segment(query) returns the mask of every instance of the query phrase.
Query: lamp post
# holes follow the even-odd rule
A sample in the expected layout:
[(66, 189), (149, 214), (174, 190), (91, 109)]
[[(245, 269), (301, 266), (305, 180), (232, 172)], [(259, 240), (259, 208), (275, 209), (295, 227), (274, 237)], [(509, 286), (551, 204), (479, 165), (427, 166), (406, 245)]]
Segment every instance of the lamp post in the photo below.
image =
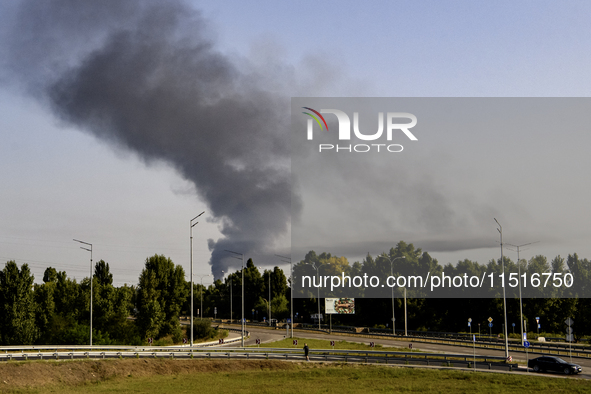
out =
[(190, 220), (190, 259), (191, 265), (190, 269), (191, 285), (190, 298), (191, 296), (191, 303), (190, 310), (191, 308), (190, 317), (190, 329), (191, 333), (190, 338), (190, 342), (191, 348), (193, 345), (193, 324), (194, 316), (193, 318), (194, 310), (193, 289), (194, 285), (193, 280), (193, 228), (198, 222), (193, 223), (196, 219), (206, 212), (204, 211), (198, 215)]
[(404, 313), (405, 317), (404, 324), (404, 335), (407, 336), (407, 308), (406, 289), (406, 285), (404, 288)]
[(241, 329), (241, 347), (244, 347), (244, 334), (245, 330), (244, 323), (244, 254), (228, 250), (224, 250), (226, 251), (241, 257), (242, 263), (242, 308)]
[[(319, 285), (317, 288), (318, 293), (317, 291), (318, 314), (317, 316), (318, 318), (318, 326), (319, 330), (321, 330), (320, 311), (320, 304), (319, 289)], [(320, 282), (319, 275), (319, 267), (324, 264), (319, 264), (317, 268), (316, 265), (313, 261), (312, 263), (308, 263), (315, 269), (317, 273), (317, 277)]]
[[(233, 315), (232, 306), (232, 277), (230, 273), (228, 272), (225, 273), (228, 273), (230, 290), (230, 324), (232, 324)], [(225, 271), (222, 271), (223, 274)]]
[[(391, 287), (392, 307), (392, 311), (393, 335), (396, 335), (395, 330), (395, 313), (394, 294), (393, 287)], [(405, 259), (405, 256), (400, 256), (393, 259), (392, 259), (385, 253), (377, 257), (383, 257), (390, 261), (391, 265), (391, 275), (389, 276), (393, 277), (393, 262), (397, 260), (398, 259)], [(405, 294), (405, 299), (404, 297), (405, 303), (405, 337), (406, 335), (406, 291)]]
[(205, 277), (212, 276), (209, 274), (201, 276), (200, 277), (201, 281), (200, 294), (201, 302), (200, 315), (200, 319), (202, 319), (203, 305), (203, 299), (202, 295), (203, 289), (203, 278)]
[(540, 241), (535, 241), (537, 242), (533, 242), (525, 244), (520, 245), (506, 244), (516, 248), (518, 257), (517, 263), (518, 267), (519, 290), (520, 310), (520, 318), (521, 336), (521, 340), (523, 346), (524, 340), (524, 331), (523, 322), (522, 299), (521, 286), (520, 257), (520, 249), (521, 247), (533, 244), (538, 242)]
[(92, 326), (93, 318), (93, 282), (92, 251), (92, 245), (93, 244), (82, 241), (76, 239), (72, 239), (75, 241), (90, 246), (90, 249), (83, 247), (79, 247), (82, 249), (86, 250), (90, 252), (90, 322), (89, 339), (89, 343), (91, 347), (92, 345), (92, 330), (93, 324)]
[[(220, 271), (222, 272), (222, 278), (226, 277), (225, 276), (226, 271), (222, 271), (224, 270)], [(223, 323), (223, 319), (221, 319), (222, 321)]]
[(280, 257), (287, 260), (280, 260), (284, 262), (289, 262), (290, 266), (290, 305), (291, 325), (291, 338), (293, 338), (293, 326), (294, 322), (293, 315), (293, 267), (291, 259), (291, 257), (281, 256), (282, 255), (277, 255), (275, 256)]
[[(503, 329), (505, 338), (505, 358), (508, 359), (509, 355), (508, 343), (507, 326), (506, 300), (506, 295), (505, 288), (503, 285), (503, 291), (504, 313), (504, 325)], [(503, 281), (505, 277), (505, 268), (503, 254), (502, 227), (495, 217), (494, 219), (496, 223), (500, 226), (497, 229), (500, 235), (501, 257), (502, 269)]]

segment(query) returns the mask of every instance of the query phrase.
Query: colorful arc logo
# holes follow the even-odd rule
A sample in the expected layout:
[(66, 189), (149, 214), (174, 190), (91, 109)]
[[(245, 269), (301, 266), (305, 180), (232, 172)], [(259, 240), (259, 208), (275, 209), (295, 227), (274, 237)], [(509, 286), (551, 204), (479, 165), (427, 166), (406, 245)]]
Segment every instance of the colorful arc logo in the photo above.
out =
[(310, 111), (311, 111), (318, 116), (318, 117), (317, 117), (310, 113), (306, 112), (301, 112), (311, 117), (318, 123), (322, 131), (323, 127), (318, 118), (319, 116), (320, 118), (326, 127), (326, 128), (328, 132), (328, 127), (326, 122), (323, 116), (317, 111), (311, 108), (307, 107), (301, 107)]

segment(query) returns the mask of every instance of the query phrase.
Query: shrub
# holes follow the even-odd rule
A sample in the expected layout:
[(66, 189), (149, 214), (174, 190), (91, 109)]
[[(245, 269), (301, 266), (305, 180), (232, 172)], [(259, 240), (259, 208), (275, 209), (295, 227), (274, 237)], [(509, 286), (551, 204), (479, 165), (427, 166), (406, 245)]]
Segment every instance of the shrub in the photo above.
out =
[(211, 327), (211, 322), (207, 319), (195, 319), (193, 326), (193, 333), (195, 338), (200, 339), (211, 339), (217, 336), (217, 330)]

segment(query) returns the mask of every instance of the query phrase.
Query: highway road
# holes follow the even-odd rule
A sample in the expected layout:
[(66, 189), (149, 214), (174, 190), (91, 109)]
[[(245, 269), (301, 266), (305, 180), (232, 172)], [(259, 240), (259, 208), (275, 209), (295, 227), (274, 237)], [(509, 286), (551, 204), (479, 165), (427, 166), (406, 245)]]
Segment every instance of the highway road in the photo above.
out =
[[(396, 347), (403, 348), (408, 352), (408, 345), (412, 343), (413, 349), (428, 352), (437, 352), (453, 354), (465, 354), (469, 356), (473, 355), (473, 349), (469, 347), (430, 343), (416, 342), (401, 337), (394, 339), (365, 338), (353, 335), (338, 335), (322, 332), (303, 330), (294, 330), (294, 337), (299, 338), (306, 338), (326, 340), (327, 344), (326, 348), (330, 348), (329, 340), (339, 341), (343, 340), (347, 341), (367, 344), (371, 341), (386, 347)], [(250, 337), (245, 342), (245, 346), (254, 346), (257, 338), (263, 343), (268, 343), (281, 340), (287, 337), (285, 329), (279, 329), (275, 330), (266, 328), (252, 327), (246, 327), (250, 333)], [(575, 377), (587, 379), (591, 379), (591, 359), (573, 358), (572, 362), (581, 365), (583, 372), (579, 374), (570, 377)], [(504, 356), (504, 350), (476, 348), (476, 356)], [(526, 357), (525, 353), (515, 352), (510, 352), (510, 354), (520, 367), (525, 367), (526, 363)], [(548, 373), (549, 376), (555, 376), (564, 377), (565, 375), (552, 373)], [(529, 359), (541, 356), (538, 354), (533, 355), (529, 353)], [(569, 357), (559, 356), (567, 361), (569, 361)]]

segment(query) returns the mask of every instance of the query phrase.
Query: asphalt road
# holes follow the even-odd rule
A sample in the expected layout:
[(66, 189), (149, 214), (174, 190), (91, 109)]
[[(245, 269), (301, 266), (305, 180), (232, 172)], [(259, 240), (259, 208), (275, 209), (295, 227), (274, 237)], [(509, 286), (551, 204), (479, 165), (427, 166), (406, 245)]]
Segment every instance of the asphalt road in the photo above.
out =
[[(363, 338), (357, 336), (335, 335), (304, 330), (294, 330), (294, 337), (301, 338), (308, 338), (326, 340), (327, 344), (326, 348), (330, 348), (329, 341), (332, 340), (338, 341), (342, 340), (367, 344), (371, 341), (386, 347), (397, 347), (408, 349), (408, 345), (412, 342), (413, 350), (419, 350), (427, 352), (436, 352), (454, 354), (465, 354), (469, 356), (473, 356), (473, 349), (469, 347), (439, 344), (419, 342), (415, 342), (402, 338), (393, 339)], [(247, 327), (247, 329), (250, 333), (250, 337), (245, 342), (245, 346), (251, 346), (256, 344), (255, 340), (260, 338), (262, 343), (267, 343), (277, 341), (289, 337), (284, 329), (275, 330), (263, 328)], [(579, 364), (583, 370), (581, 374), (570, 376), (568, 378), (576, 378), (591, 379), (591, 359), (573, 358), (573, 363)], [(504, 350), (488, 349), (476, 348), (476, 356), (504, 356)], [(520, 367), (525, 367), (526, 363), (526, 357), (525, 353), (515, 352), (510, 352), (510, 354)], [(565, 375), (554, 373), (535, 375), (543, 375), (565, 377)], [(532, 359), (540, 356), (540, 354), (533, 355), (530, 353), (528, 358)], [(569, 361), (568, 357), (561, 356), (564, 360)]]

